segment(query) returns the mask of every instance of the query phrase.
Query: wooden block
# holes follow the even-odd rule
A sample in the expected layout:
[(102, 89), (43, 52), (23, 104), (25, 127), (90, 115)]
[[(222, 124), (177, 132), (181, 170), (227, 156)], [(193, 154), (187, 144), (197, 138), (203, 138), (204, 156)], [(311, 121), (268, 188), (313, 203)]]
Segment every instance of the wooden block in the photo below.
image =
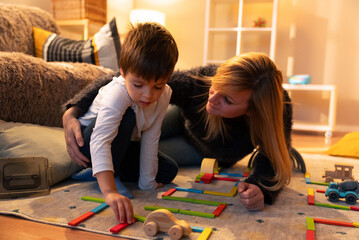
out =
[(349, 206), (344, 206), (331, 204), (321, 203), (315, 202), (314, 206), (315, 205), (318, 206), (331, 208), (338, 209), (347, 210), (351, 210)]
[(222, 204), (218, 206), (213, 213), (217, 218), (223, 211), (226, 207), (227, 205)]
[(175, 189), (179, 191), (183, 191), (197, 193), (203, 194), (203, 190), (190, 188), (186, 188), (176, 187)]
[(315, 205), (315, 200), (313, 195), (308, 195), (308, 204), (311, 205)]
[(162, 197), (165, 196), (169, 196), (173, 194), (176, 190), (176, 188), (172, 188), (170, 189), (166, 192), (163, 194), (162, 193)]
[(353, 222), (353, 226), (359, 228), (359, 223), (355, 222)]
[(201, 177), (205, 174), (203, 173), (199, 173), (201, 174), (197, 175), (195, 182), (196, 180), (196, 182), (200, 182)]
[(305, 178), (310, 178), (310, 173), (308, 172), (305, 173)]
[(211, 183), (214, 178), (214, 174), (206, 173), (201, 177), (200, 181), (202, 181), (206, 184), (207, 184)]
[(321, 193), (325, 193), (325, 190), (323, 190), (317, 189), (316, 192)]
[(144, 208), (145, 210), (154, 211), (160, 209), (165, 209), (173, 213), (178, 213), (179, 211), (179, 209), (175, 208), (169, 208), (157, 206), (145, 206)]
[(190, 198), (178, 197), (168, 196), (164, 196), (161, 198), (168, 200), (182, 201), (185, 202), (194, 202), (194, 199)]
[(214, 177), (214, 179), (218, 180), (229, 181), (236, 182), (240, 179), (229, 178), (221, 177)]
[(202, 204), (211, 205), (218, 206), (222, 204), (227, 205), (227, 203), (223, 202), (219, 202), (206, 200), (194, 199), (194, 202), (192, 203)]
[(206, 191), (206, 190), (202, 193), (205, 194), (212, 195), (223, 196), (227, 196), (232, 197), (234, 196), (230, 194), (232, 193), (217, 192), (213, 191)]
[(325, 219), (313, 218), (314, 222), (317, 223), (327, 224), (332, 225), (341, 226), (350, 227), (354, 227), (354, 224), (351, 222), (346, 222), (331, 220)]
[(350, 205), (350, 210), (359, 211), (359, 207), (351, 206)]
[(315, 231), (311, 230), (308, 230), (307, 228), (306, 235), (306, 240), (315, 240)]
[(249, 174), (251, 169), (249, 168), (247, 168), (243, 175), (243, 177), (248, 177)]
[[(114, 233), (118, 233), (120, 231), (130, 225), (131, 224), (125, 223), (121, 223), (123, 224), (119, 224), (115, 226), (110, 229), (110, 232)], [(136, 218), (135, 219), (136, 221)]]
[(216, 159), (212, 158), (205, 158), (202, 160), (200, 172), (202, 173), (206, 173), (213, 174), (216, 169), (217, 171), (218, 167), (218, 163)]
[(311, 217), (306, 217), (307, 227), (308, 230), (311, 230), (315, 231), (315, 226), (314, 219)]
[(202, 231), (201, 235), (196, 239), (199, 240), (207, 240), (212, 232), (212, 228), (206, 228)]
[(196, 216), (208, 218), (215, 218), (215, 215), (211, 213), (198, 212), (196, 211), (184, 210), (180, 209), (179, 212), (181, 214)]
[(142, 222), (144, 222), (146, 218), (146, 217), (134, 214), (134, 218), (135, 217), (137, 221)]
[(205, 228), (204, 227), (192, 226), (191, 225), (192, 232), (200, 232), (201, 233)]
[(234, 186), (231, 190), (230, 192), (231, 196), (235, 196), (238, 190), (238, 187), (236, 186)]
[(95, 213), (93, 212), (88, 212), (84, 214), (77, 218), (72, 220), (73, 221), (68, 222), (68, 225), (72, 226), (76, 226), (82, 222), (95, 215)]
[(243, 177), (243, 175), (241, 174), (229, 173), (225, 173), (221, 172), (223, 173), (218, 173), (218, 175), (223, 175), (235, 177)]
[(104, 203), (106, 201), (103, 199), (97, 198), (85, 196), (84, 195), (81, 199), (81, 200), (88, 201), (96, 202), (100, 203)]
[(314, 192), (313, 188), (308, 188), (308, 195), (310, 195), (314, 196)]
[(95, 208), (91, 210), (90, 211), (90, 212), (94, 212), (96, 214), (107, 208), (109, 206), (105, 203), (102, 203), (102, 204)]

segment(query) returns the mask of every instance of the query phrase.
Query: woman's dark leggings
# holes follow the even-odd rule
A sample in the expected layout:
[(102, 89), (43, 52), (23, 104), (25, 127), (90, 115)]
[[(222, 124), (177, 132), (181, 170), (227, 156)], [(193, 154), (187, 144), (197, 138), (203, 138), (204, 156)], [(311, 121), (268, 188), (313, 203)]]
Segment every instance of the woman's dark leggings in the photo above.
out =
[[(132, 108), (128, 108), (124, 115), (118, 130), (118, 132), (111, 145), (112, 158), (115, 174), (115, 175), (120, 177), (121, 181), (128, 182), (133, 182), (138, 181), (139, 175), (140, 142), (130, 142), (133, 130), (136, 124), (136, 116)], [(173, 159), (165, 154), (158, 152), (158, 172), (155, 180), (159, 183), (171, 183), (176, 176), (178, 171), (178, 165)], [(80, 151), (91, 160), (90, 148), (89, 144), (91, 135), (96, 122), (95, 118), (92, 123), (87, 126), (82, 126), (82, 132), (84, 140), (84, 146), (80, 148)]]

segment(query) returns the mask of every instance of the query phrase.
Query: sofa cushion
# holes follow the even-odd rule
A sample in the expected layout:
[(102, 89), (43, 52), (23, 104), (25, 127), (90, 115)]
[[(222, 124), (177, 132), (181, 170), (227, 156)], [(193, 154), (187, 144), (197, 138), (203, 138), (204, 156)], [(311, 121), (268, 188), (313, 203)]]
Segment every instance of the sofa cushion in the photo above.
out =
[(115, 18), (113, 18), (110, 22), (105, 25), (92, 37), (88, 40), (73, 40), (59, 36), (57, 34), (34, 27), (33, 29), (33, 33), (35, 45), (35, 56), (42, 58), (47, 61), (85, 62), (108, 68), (110, 68), (115, 71), (119, 71), (119, 61), (121, 45)]
[(7, 121), (29, 123), (51, 126), (62, 127), (62, 105), (83, 89), (88, 84), (96, 79), (109, 74), (115, 74), (111, 69), (101, 67), (85, 63), (59, 62), (46, 62), (42, 59), (21, 53), (15, 52), (11, 53), (7, 52), (0, 52), (0, 119)]
[(35, 56), (34, 49), (34, 44), (32, 32), (32, 27), (36, 27), (60, 34), (60, 30), (51, 14), (48, 12), (39, 8), (29, 6), (12, 4), (0, 3), (0, 51), (13, 52), (20, 52), (34, 56)]
[(67, 152), (63, 129), (54, 127), (48, 127), (30, 124), (24, 124), (1, 121), (0, 119), (0, 157), (44, 157), (48, 158), (49, 164), (51, 167), (51, 179), (50, 184), (52, 185), (60, 182), (72, 176), (80, 167), (73, 161), (72, 161)]

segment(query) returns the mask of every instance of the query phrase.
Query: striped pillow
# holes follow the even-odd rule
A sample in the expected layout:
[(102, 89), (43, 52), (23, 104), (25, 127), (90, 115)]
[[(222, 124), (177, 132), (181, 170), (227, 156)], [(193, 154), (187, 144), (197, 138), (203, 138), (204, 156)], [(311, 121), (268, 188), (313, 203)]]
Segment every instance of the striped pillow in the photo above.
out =
[(119, 62), (121, 46), (120, 39), (117, 28), (115, 17), (110, 22), (105, 25), (92, 37), (88, 40), (73, 40), (56, 35), (56, 34), (39, 28), (33, 27), (33, 34), (35, 46), (35, 56), (41, 58), (49, 62), (54, 61), (77, 62), (81, 62), (90, 63), (112, 69), (112, 70), (117, 71), (119, 70)]

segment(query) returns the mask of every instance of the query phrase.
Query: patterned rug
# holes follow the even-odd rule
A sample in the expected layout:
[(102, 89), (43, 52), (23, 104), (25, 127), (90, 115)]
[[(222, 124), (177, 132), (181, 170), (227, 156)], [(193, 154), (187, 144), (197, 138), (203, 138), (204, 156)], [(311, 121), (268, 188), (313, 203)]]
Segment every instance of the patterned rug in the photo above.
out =
[[(306, 184), (304, 174), (294, 171), (294, 176), (290, 184), (283, 190), (274, 204), (265, 206), (265, 210), (260, 212), (248, 212), (240, 203), (237, 196), (232, 197), (211, 195), (180, 191), (176, 191), (172, 196), (228, 203), (226, 208), (218, 217), (210, 218), (174, 213), (177, 219), (186, 220), (192, 227), (213, 228), (209, 239), (213, 240), (220, 239), (262, 239), (306, 239), (307, 217), (334, 220), (348, 222), (359, 222), (359, 212), (355, 211), (329, 208), (311, 205), (307, 203), (308, 188), (313, 188), (315, 193), (315, 202), (330, 203), (322, 193), (317, 193), (316, 189), (325, 190), (326, 186), (310, 184)], [(66, 181), (52, 188), (50, 195), (39, 197), (8, 200), (0, 200), (0, 214), (15, 215), (34, 221), (66, 227), (70, 227), (67, 223), (102, 204), (80, 199), (84, 196), (102, 198), (95, 182), (82, 182)], [(133, 184), (128, 185), (134, 197), (132, 201), (136, 215), (145, 217), (150, 213), (144, 206), (157, 206), (169, 208), (176, 208), (207, 213), (212, 213), (218, 206), (200, 204), (162, 199), (162, 194), (168, 190), (175, 187), (190, 188), (229, 193), (233, 187), (235, 183), (221, 180), (216, 180), (209, 184), (196, 183), (195, 179), (199, 172), (200, 168), (182, 168), (173, 183), (154, 191), (141, 191)], [(107, 208), (81, 223), (76, 228), (87, 231), (133, 239), (151, 239), (146, 236), (143, 230), (143, 223), (138, 221), (115, 234), (109, 230), (117, 224), (111, 209)], [(324, 170), (334, 170), (334, 163), (342, 163), (354, 165), (353, 176), (359, 179), (359, 161), (355, 159), (335, 157), (325, 155), (307, 154), (302, 154), (307, 166), (307, 170), (310, 174), (311, 182), (324, 182), (321, 176)], [(359, 235), (359, 228), (346, 227), (315, 223), (315, 239), (357, 239)], [(242, 161), (232, 168), (224, 171), (228, 173), (244, 173), (247, 161)], [(190, 236), (182, 239), (196, 239), (200, 236), (201, 232), (193, 232)], [(153, 239), (170, 239), (166, 233), (159, 233)], [(343, 201), (339, 201), (336, 205), (349, 206)]]

